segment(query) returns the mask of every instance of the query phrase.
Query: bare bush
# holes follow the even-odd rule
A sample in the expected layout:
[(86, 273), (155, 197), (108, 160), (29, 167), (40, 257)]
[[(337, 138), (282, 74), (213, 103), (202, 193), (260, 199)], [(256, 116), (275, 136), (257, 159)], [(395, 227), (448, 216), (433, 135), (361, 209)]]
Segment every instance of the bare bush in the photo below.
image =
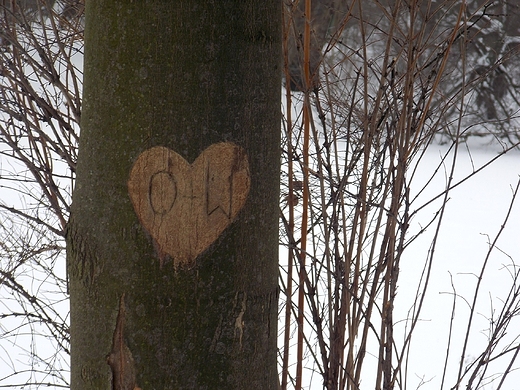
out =
[(69, 366), (68, 357), (69, 345), (67, 284), (64, 260), (64, 238), (74, 180), (81, 103), (82, 55), (81, 3), (36, 1), (29, 2), (3, 1), (0, 10), (3, 16), (0, 23), (0, 183), (3, 192), (0, 207), (0, 295), (3, 301), (0, 316), (0, 333), (3, 368), (0, 375), (0, 387), (24, 386), (45, 384), (67, 388)]
[[(283, 241), (288, 253), (280, 274), (284, 298), (281, 361), (281, 387), (300, 389), (318, 376), (324, 389), (407, 388), (409, 381), (407, 368), (414, 355), (411, 343), (420, 319), (428, 289), (437, 241), (451, 189), (461, 183), (452, 179), (459, 146), (471, 135), (492, 134), (503, 142), (503, 154), (519, 145), (516, 130), (518, 104), (507, 104), (507, 109), (482, 116), (482, 102), (478, 99), (502, 65), (516, 58), (511, 51), (499, 51), (484, 61), (486, 71), (475, 76), (478, 43), (489, 33), (482, 25), (492, 17), (494, 24), (508, 17), (491, 13), (497, 6), (493, 1), (471, 6), (455, 1), (400, 2), (392, 1), (349, 2), (348, 7), (335, 10), (342, 16), (328, 35), (321, 57), (321, 78), (316, 82), (314, 34), (319, 30), (315, 6), (301, 0), (299, 7), (292, 3), (286, 14), (286, 80), (294, 80), (294, 57), (299, 56), (304, 77), (303, 94), (287, 92), (285, 100), (283, 197), (281, 201)], [(512, 268), (512, 285), (502, 313), (492, 321), (498, 325), (480, 358), (467, 362), (465, 344), (460, 356), (453, 346), (446, 358), (460, 357), (460, 371), (454, 374), (445, 367), (443, 386), (481, 388), (488, 378), (491, 361), (502, 360), (507, 368), (514, 363), (519, 348), (518, 337), (499, 352), (495, 347), (500, 342), (504, 328), (518, 314), (519, 302), (516, 295), (517, 268)], [(399, 277), (407, 247), (418, 237), (430, 230), (434, 231), (419, 281), (402, 281)], [(425, 150), (435, 140), (448, 140), (452, 145), (437, 166), (431, 168), (426, 184), (416, 173)], [(417, 283), (416, 298), (410, 304), (407, 317), (395, 318), (397, 289), (401, 283)], [(430, 186), (433, 178), (447, 171), (447, 183), (432, 199), (426, 201), (418, 196)], [(423, 208), (435, 203), (436, 210), (428, 224), (418, 229), (409, 229)], [(495, 376), (494, 380), (501, 385), (510, 370)], [(307, 20), (299, 30), (293, 28), (304, 14)], [(467, 317), (467, 337), (476, 318)], [(508, 96), (513, 102), (517, 93), (511, 85)], [(295, 53), (292, 38), (303, 42)], [(477, 311), (475, 298), (470, 312)], [(494, 108), (502, 103), (494, 98)], [(497, 250), (493, 242), (489, 252)], [(479, 296), (478, 284), (473, 294)], [(476, 126), (485, 121), (488, 127)]]

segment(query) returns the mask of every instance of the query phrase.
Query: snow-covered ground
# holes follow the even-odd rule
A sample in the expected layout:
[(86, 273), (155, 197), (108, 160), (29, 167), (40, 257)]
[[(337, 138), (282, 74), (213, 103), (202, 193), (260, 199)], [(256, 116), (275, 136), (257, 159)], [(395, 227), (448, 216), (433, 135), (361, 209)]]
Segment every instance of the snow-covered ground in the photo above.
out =
[[(490, 246), (503, 226), (510, 207), (514, 189), (520, 178), (520, 151), (514, 150), (501, 157), (450, 192), (448, 201), (434, 253), (428, 290), (412, 344), (412, 352), (408, 361), (408, 389), (416, 389), (422, 385), (423, 389), (451, 389), (454, 385), (459, 366), (475, 289), (481, 271), (486, 262), (466, 350), (464, 355), (463, 370), (472, 361), (479, 358), (486, 346), (491, 332), (496, 329), (496, 320), (503, 307), (505, 299), (514, 283), (513, 278), (520, 264), (520, 199), (514, 203), (507, 223), (486, 263)], [(408, 248), (402, 261), (398, 294), (396, 301), (396, 321), (409, 317), (407, 310), (412, 305), (430, 248), (434, 229), (430, 228), (428, 232), (419, 238)], [(497, 156), (498, 147), (473, 145), (469, 147), (462, 145), (456, 160), (453, 178), (455, 183), (466, 177)], [(426, 181), (434, 168), (438, 165), (448, 148), (443, 146), (433, 145), (428, 150), (420, 164), (417, 174), (417, 182)], [(445, 186), (450, 171), (452, 159), (450, 154), (445, 166), (425, 193), (421, 194), (418, 205), (441, 192)], [(515, 317), (510, 324), (504, 341), (497, 346), (494, 356), (507, 347), (507, 342), (520, 339), (520, 319)], [(485, 376), (491, 379), (496, 374), (504, 371), (513, 354), (510, 353), (493, 363)], [(514, 389), (520, 382), (520, 357), (512, 366), (513, 372), (503, 385), (502, 389)], [(438, 203), (422, 211), (412, 225), (411, 232), (417, 231), (420, 225), (424, 225), (438, 208)], [(482, 387), (488, 389), (496, 389), (500, 380)], [(442, 388), (443, 370), (445, 363), (447, 368), (445, 381)], [(404, 321), (397, 325), (401, 330), (410, 323)], [(451, 346), (448, 346), (452, 313)], [(412, 185), (412, 192), (421, 187)], [(450, 358), (445, 362), (447, 351)]]

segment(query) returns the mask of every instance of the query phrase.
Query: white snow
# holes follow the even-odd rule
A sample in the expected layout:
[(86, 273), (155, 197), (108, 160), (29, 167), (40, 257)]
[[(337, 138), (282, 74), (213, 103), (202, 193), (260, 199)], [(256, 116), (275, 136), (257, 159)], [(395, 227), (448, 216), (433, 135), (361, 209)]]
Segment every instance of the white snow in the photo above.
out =
[[(487, 167), (451, 191), (435, 249), (428, 291), (413, 340), (411, 357), (409, 362), (408, 389), (417, 389), (422, 383), (424, 389), (440, 389), (455, 293), (456, 297), (451, 345), (447, 367), (447, 376), (443, 388), (452, 389), (458, 371), (470, 310), (477, 281), (491, 244), (503, 225), (511, 203), (513, 191), (520, 177), (520, 151), (513, 150), (495, 161)], [(513, 275), (520, 263), (520, 200), (513, 204), (509, 218), (489, 258), (483, 275), (463, 367), (473, 359), (477, 358), (486, 346), (490, 331), (493, 327), (492, 318), (496, 319), (513, 282)], [(429, 250), (434, 230), (432, 226), (427, 233), (417, 239), (406, 252), (401, 264), (400, 285), (396, 302), (395, 320), (408, 318), (407, 308), (411, 306)], [(474, 146), (468, 149), (462, 146), (455, 164), (454, 182), (459, 181), (497, 156), (497, 149)], [(431, 174), (432, 169), (438, 164), (448, 148), (432, 144), (419, 165), (418, 176)], [(448, 178), (441, 171), (439, 176), (419, 200), (434, 196), (443, 190)], [(513, 389), (520, 381), (520, 359), (512, 366), (517, 370), (504, 382), (503, 389)], [(416, 231), (421, 223), (425, 224), (436, 208), (432, 207), (423, 211), (411, 227), (411, 232)], [(512, 320), (506, 340), (518, 342), (520, 323), (518, 318)], [(489, 377), (504, 370), (512, 354), (508, 354), (485, 375)], [(500, 343), (497, 348), (495, 355), (505, 347), (507, 343)], [(483, 388), (489, 389), (496, 388), (498, 381)], [(446, 162), (451, 164), (451, 156)]]

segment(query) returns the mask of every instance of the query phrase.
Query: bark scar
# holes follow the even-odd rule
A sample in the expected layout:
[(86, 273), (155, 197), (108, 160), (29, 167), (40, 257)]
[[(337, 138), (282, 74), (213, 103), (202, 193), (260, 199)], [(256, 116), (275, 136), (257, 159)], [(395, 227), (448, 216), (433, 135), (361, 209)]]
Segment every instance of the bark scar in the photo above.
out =
[(136, 383), (136, 373), (134, 361), (132, 354), (125, 342), (124, 337), (124, 329), (126, 312), (124, 299), (125, 295), (124, 292), (120, 298), (119, 307), (113, 339), (111, 352), (107, 355), (107, 362), (112, 371), (112, 390), (141, 390)]
[[(241, 310), (235, 320), (235, 334), (238, 334), (239, 342), (240, 349), (242, 349), (242, 341), (245, 324), (244, 323), (243, 317), (247, 307), (247, 293), (243, 293), (243, 295), (241, 305)], [(238, 292), (237, 295), (235, 299), (239, 298), (238, 297)]]

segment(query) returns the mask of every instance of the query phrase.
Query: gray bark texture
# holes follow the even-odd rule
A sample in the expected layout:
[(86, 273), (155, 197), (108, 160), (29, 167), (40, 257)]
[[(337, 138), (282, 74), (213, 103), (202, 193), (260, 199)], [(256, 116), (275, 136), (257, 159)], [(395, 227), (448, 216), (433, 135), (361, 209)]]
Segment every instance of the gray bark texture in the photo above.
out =
[[(277, 337), (278, 215), (280, 155), (281, 8), (280, 0), (186, 0), (122, 1), (94, 0), (86, 2), (84, 92), (77, 180), (67, 232), (67, 254), (71, 301), (71, 389), (161, 390), (172, 389), (277, 389), (276, 341)], [(188, 187), (200, 178), (189, 178), (190, 171), (205, 175), (201, 186), (211, 186), (211, 180), (229, 176), (229, 182), (212, 187), (211, 200), (193, 202), (184, 197), (182, 215), (187, 215), (187, 207), (206, 207), (224, 213), (230, 225), (198, 240), (197, 231), (202, 213), (179, 224), (195, 231), (183, 233), (183, 240), (203, 245), (218, 236), (203, 252), (193, 251), (181, 262), (175, 262), (175, 253), (165, 253), (155, 234), (166, 234), (154, 220), (144, 227), (138, 215), (140, 196), (150, 200), (152, 211), (166, 219), (174, 203), (181, 201), (179, 183)], [(161, 171), (150, 180), (150, 193), (141, 191), (138, 181), (147, 175), (147, 160), (142, 158), (132, 183), (138, 195), (129, 195), (129, 175), (139, 156), (149, 150), (185, 161), (183, 174), (189, 177), (175, 181), (175, 169)], [(208, 174), (210, 169), (236, 170), (236, 175)], [(240, 193), (233, 197), (219, 197), (223, 188)], [(223, 150), (228, 154), (218, 165), (215, 150)], [(233, 187), (233, 177), (241, 179), (241, 188)], [(171, 186), (159, 193), (155, 187)], [(166, 201), (152, 191), (169, 196)]]

